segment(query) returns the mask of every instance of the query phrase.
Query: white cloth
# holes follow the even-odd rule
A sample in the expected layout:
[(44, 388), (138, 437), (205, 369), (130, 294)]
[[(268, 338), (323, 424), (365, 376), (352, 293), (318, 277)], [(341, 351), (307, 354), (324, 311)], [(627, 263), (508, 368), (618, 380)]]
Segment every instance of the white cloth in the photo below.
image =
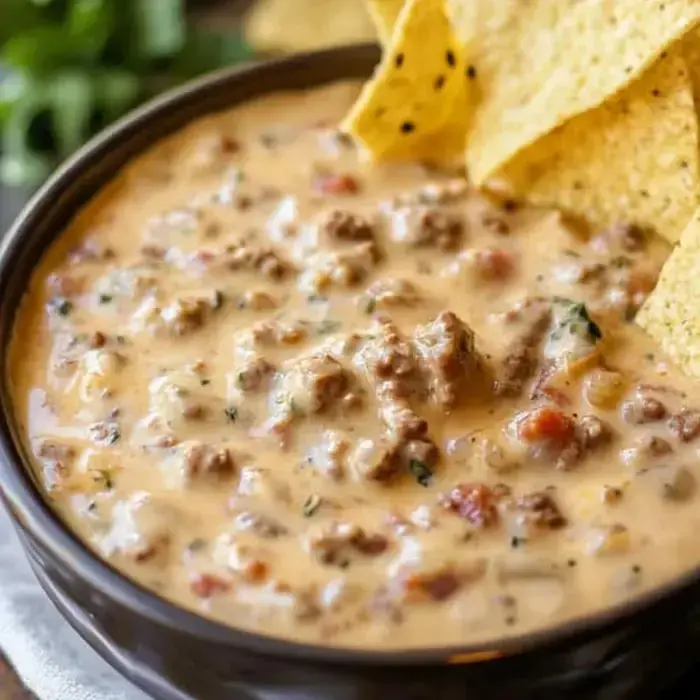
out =
[(0, 647), (28, 689), (41, 700), (149, 700), (149, 697), (118, 674), (89, 647), (59, 614), (37, 583), (17, 539), (12, 525), (5, 511), (0, 506)]

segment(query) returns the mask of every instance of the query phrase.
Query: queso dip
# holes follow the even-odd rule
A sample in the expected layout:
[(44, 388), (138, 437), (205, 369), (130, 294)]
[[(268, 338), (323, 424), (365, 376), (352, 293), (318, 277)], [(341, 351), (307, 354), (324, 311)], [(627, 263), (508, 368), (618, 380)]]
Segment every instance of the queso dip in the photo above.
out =
[(46, 496), (69, 526), (98, 555), (159, 596), (230, 625), (323, 644), (389, 648), (469, 643), (517, 634), (588, 615), (668, 580), (700, 562), (700, 513), (697, 497), (700, 391), (675, 371), (633, 321), (669, 251), (667, 244), (626, 221), (606, 230), (590, 230), (555, 211), (527, 209), (471, 189), (461, 171), (421, 164), (377, 166), (365, 162), (334, 126), (357, 96), (358, 84), (342, 83), (307, 92), (275, 95), (196, 122), (131, 163), (78, 217), (47, 254), (32, 278), (18, 317), (12, 347), (11, 379), (16, 410)]

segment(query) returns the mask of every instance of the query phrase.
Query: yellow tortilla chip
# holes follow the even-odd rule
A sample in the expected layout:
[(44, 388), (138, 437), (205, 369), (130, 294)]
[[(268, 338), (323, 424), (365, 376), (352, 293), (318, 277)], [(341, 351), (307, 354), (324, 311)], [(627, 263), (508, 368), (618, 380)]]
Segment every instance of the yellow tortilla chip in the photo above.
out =
[(277, 0), (259, 0), (244, 19), (244, 33), (247, 41), (259, 51), (282, 52), (309, 51), (345, 44), (376, 40), (376, 32), (364, 3), (358, 0)]
[(689, 375), (700, 377), (700, 210), (695, 214), (681, 237), (680, 244), (673, 252), (662, 270), (657, 286), (638, 314), (636, 320), (661, 346), (665, 353)]
[(700, 112), (700, 30), (695, 29), (686, 38), (683, 43), (684, 56), (690, 73), (696, 106), (696, 111)]
[(377, 159), (437, 159), (457, 153), (464, 148), (464, 136), (467, 125), (468, 86), (467, 67), (446, 14), (444, 0), (407, 0), (398, 17), (391, 40), (373, 77), (365, 86), (358, 101), (341, 127), (349, 133)]
[(406, 0), (367, 0), (368, 9), (378, 34), (381, 43), (385, 46), (389, 44), (395, 23)]
[(680, 45), (660, 60), (625, 90), (595, 109), (573, 118), (517, 155), (499, 174), (508, 190), (516, 196), (536, 204), (558, 206), (582, 216), (595, 225), (606, 226), (623, 221), (636, 222), (653, 228), (672, 242), (677, 240), (698, 206), (700, 189), (698, 128), (691, 81)]
[(468, 140), (467, 161), (470, 176), (476, 184), (482, 184), (522, 150), (567, 120), (605, 102), (642, 74), (666, 49), (694, 27), (700, 19), (700, 0), (529, 0), (526, 11), (521, 0), (492, 0), (488, 2), (468, 2), (464, 0), (451, 0), (453, 22), (475, 68), (480, 94), (480, 103), (473, 117)]

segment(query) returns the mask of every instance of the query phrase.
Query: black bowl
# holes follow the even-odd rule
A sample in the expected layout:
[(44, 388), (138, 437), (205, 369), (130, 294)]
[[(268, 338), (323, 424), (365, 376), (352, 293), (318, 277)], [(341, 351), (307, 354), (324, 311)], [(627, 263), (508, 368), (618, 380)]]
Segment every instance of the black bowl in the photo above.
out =
[(19, 435), (7, 387), (7, 348), (16, 311), (31, 273), (43, 253), (72, 217), (129, 159), (197, 117), (277, 90), (313, 87), (341, 78), (368, 76), (379, 57), (375, 46), (355, 46), (308, 54), (216, 73), (157, 99), (97, 137), (61, 168), (31, 201), (0, 246), (0, 471), (3, 496), (38, 580), (63, 615), (97, 651), (128, 678), (158, 698), (170, 700), (283, 697), (407, 700), (431, 697), (510, 699), (535, 697), (604, 698), (627, 697), (631, 691), (653, 691), (682, 671), (692, 660), (692, 650), (700, 636), (700, 570), (674, 582), (672, 586), (596, 616), (539, 633), (476, 647), (385, 652), (335, 649), (295, 643), (229, 628), (174, 606), (117, 573), (109, 564), (98, 559), (72, 534), (42, 498)]

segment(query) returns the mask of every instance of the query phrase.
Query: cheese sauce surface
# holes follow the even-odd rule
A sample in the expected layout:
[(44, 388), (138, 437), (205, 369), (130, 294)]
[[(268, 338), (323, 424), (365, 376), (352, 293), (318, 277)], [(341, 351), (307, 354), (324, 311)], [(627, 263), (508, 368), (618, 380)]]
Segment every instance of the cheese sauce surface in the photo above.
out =
[(233, 626), (324, 644), (392, 648), (471, 643), (518, 634), (593, 613), (671, 579), (700, 562), (700, 512), (697, 495), (700, 391), (668, 364), (633, 320), (669, 251), (666, 244), (625, 221), (606, 231), (585, 231), (555, 211), (531, 210), (472, 191), (458, 171), (420, 165), (369, 165), (333, 127), (356, 97), (359, 85), (344, 82), (309, 92), (280, 94), (196, 122), (133, 162), (80, 214), (38, 266), (18, 316), (12, 347), (11, 380), (16, 410), (47, 498), (74, 531), (100, 556), (159, 596)]

